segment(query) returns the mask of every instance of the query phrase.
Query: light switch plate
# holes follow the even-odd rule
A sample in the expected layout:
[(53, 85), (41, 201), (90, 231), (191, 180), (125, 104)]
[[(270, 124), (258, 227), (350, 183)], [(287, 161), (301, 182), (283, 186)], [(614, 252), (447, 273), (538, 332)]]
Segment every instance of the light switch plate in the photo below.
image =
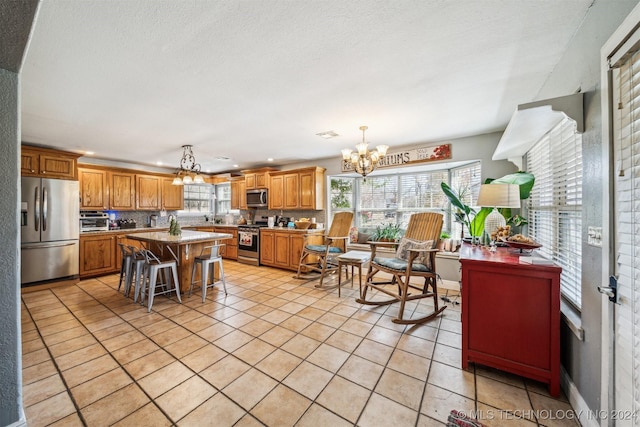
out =
[(588, 244), (592, 246), (601, 247), (602, 247), (602, 227), (589, 226), (588, 229)]

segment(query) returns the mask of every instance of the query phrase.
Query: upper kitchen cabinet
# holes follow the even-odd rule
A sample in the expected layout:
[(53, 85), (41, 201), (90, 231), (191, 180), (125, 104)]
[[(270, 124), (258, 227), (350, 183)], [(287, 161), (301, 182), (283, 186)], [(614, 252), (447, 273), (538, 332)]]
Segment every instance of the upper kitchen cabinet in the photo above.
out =
[(141, 210), (161, 210), (162, 185), (162, 176), (144, 175), (136, 174), (136, 209)]
[(184, 209), (184, 187), (180, 185), (173, 185), (173, 177), (166, 178), (162, 178), (162, 197), (161, 195), (162, 205), (163, 209), (168, 210), (180, 210)]
[(269, 184), (269, 173), (277, 170), (273, 168), (260, 168), (262, 169), (248, 170), (243, 170), (242, 172), (245, 178), (246, 190), (257, 189), (264, 189), (268, 188)]
[(324, 192), (325, 182), (324, 177), (325, 169), (318, 167), (305, 168), (286, 171), (271, 172), (269, 188), (270, 193), (269, 198), (269, 209), (293, 209), (320, 210), (324, 208)]
[(246, 196), (246, 183), (244, 175), (243, 177), (233, 177), (230, 179), (231, 195), (231, 200), (230, 204), (232, 209), (247, 209)]
[(96, 169), (78, 168), (78, 172), (80, 192), (80, 210), (101, 210), (109, 208), (109, 197), (108, 174), (107, 170)]
[(108, 176), (110, 209), (126, 211), (124, 210), (136, 210), (135, 187), (136, 183), (135, 174), (122, 171), (111, 171)]
[(49, 178), (53, 178), (74, 180), (78, 180), (77, 160), (80, 155), (73, 153), (56, 150), (26, 146), (21, 146), (21, 175), (26, 176), (37, 176)]

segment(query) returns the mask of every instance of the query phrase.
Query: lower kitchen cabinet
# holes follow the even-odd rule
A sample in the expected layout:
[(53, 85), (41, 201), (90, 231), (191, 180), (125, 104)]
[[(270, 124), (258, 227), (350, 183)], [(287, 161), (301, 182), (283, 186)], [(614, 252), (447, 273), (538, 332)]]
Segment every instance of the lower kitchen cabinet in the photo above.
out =
[(269, 229), (268, 229), (264, 228), (260, 230), (260, 263), (264, 265), (297, 271), (301, 254), (305, 241), (305, 235), (309, 233), (316, 234), (308, 238), (308, 243), (313, 244), (321, 244), (323, 240), (323, 231), (314, 232), (310, 230)]
[(111, 273), (120, 269), (117, 263), (116, 250), (116, 234), (102, 235), (80, 236), (80, 267), (79, 276), (83, 278)]
[(237, 227), (233, 226), (229, 227), (221, 226), (200, 226), (196, 227), (197, 231), (211, 232), (232, 234), (233, 238), (220, 241), (226, 245), (223, 255), (223, 259), (237, 260), (238, 254), (238, 236)]

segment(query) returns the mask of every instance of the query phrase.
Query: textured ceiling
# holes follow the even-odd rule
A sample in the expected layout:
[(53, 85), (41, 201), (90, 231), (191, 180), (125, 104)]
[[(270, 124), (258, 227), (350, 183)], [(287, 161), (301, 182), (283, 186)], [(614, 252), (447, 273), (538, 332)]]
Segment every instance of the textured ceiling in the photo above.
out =
[[(93, 150), (96, 157), (176, 167), (184, 144), (193, 145), (197, 161), (214, 173), (264, 165), (271, 156), (275, 165), (340, 155), (340, 148), (353, 147), (362, 137), (358, 126), (368, 124), (367, 139), (372, 144), (402, 145), (417, 144), (502, 130), (518, 104), (532, 101), (558, 62), (593, 0), (349, 0), (232, 0), (42, 0), (22, 72), (22, 141), (77, 151)], [(315, 133), (333, 130), (340, 135), (326, 141)]]

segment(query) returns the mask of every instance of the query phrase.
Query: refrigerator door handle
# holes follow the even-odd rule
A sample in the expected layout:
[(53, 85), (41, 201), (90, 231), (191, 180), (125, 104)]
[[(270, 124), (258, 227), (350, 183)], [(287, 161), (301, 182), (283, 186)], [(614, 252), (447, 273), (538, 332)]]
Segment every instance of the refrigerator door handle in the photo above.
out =
[(47, 226), (48, 204), (48, 194), (47, 189), (43, 187), (43, 200), (42, 213), (43, 211), (42, 218), (43, 223), (42, 226), (42, 230), (45, 231), (47, 230)]
[(40, 208), (40, 206), (39, 187), (35, 186), (34, 205), (35, 206), (34, 213), (34, 217), (35, 231), (39, 231)]
[(53, 243), (45, 244), (40, 243), (36, 244), (23, 244), (20, 249), (36, 249), (47, 248), (60, 247), (76, 245), (78, 241), (72, 241), (70, 242)]

